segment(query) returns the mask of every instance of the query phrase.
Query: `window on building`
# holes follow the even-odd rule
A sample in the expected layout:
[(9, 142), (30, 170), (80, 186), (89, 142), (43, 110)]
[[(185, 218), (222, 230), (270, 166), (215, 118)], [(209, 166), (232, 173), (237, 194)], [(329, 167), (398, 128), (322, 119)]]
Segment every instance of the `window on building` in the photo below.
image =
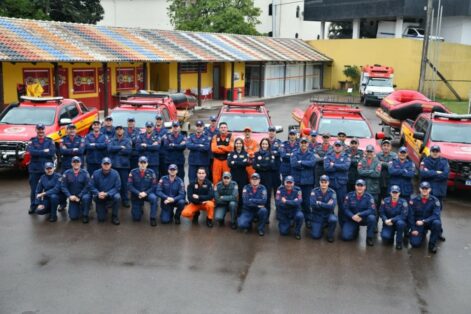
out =
[(273, 15), (273, 5), (271, 4), (269, 4), (268, 9), (268, 15), (271, 16)]
[(207, 72), (207, 63), (200, 63), (202, 64), (196, 63), (181, 63), (180, 68), (181, 73), (194, 73), (198, 72), (198, 66), (200, 66), (202, 74)]

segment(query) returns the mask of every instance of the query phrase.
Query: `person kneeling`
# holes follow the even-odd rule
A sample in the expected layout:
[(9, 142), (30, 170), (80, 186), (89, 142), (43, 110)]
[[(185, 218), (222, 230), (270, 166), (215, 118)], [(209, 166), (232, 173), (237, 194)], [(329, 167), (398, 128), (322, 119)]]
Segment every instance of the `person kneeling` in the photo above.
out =
[(81, 168), (81, 158), (77, 156), (72, 158), (72, 168), (65, 171), (62, 177), (61, 189), (69, 201), (69, 209), (68, 211), (70, 220), (78, 220), (82, 215), (82, 223), (88, 223), (89, 219), (89, 212), (91, 200), (89, 191), (90, 177), (87, 171)]
[(379, 213), (383, 223), (383, 227), (381, 232), (381, 236), (384, 242), (393, 243), (395, 234), (396, 234), (396, 249), (402, 249), (402, 245), (403, 237), (406, 226), (408, 211), (408, 205), (406, 200), (400, 197), (401, 188), (397, 185), (392, 185), (390, 192), (391, 197), (386, 197), (381, 203)]
[(49, 212), (49, 216), (48, 221), (53, 222), (57, 221), (57, 210), (59, 199), (61, 176), (60, 174), (54, 172), (54, 166), (52, 162), (45, 162), (45, 174), (40, 177), (36, 190), (36, 196), (35, 200), (36, 210), (36, 214), (45, 214)]
[[(183, 180), (177, 176), (178, 168), (174, 163), (168, 166), (168, 175), (161, 177), (155, 189), (155, 193), (161, 200), (161, 212), (160, 219), (162, 224), (169, 224), (173, 218), (176, 225), (180, 224), (180, 219), (181, 213), (185, 205), (185, 192)], [(176, 210), (174, 214), (175, 207)]]
[(229, 209), (231, 220), (231, 228), (236, 230), (237, 226), (236, 221), (237, 217), (238, 199), (238, 186), (236, 182), (231, 180), (232, 177), (230, 172), (223, 172), (223, 178), (214, 188), (214, 196), (216, 204), (215, 213), (215, 218), (220, 226), (224, 226), (224, 220), (227, 212)]
[(185, 206), (181, 216), (192, 219), (194, 224), (198, 224), (198, 220), (193, 218), (197, 216), (201, 210), (206, 211), (207, 213), (206, 225), (211, 228), (213, 227), (214, 205), (213, 199), (214, 195), (213, 191), (213, 187), (210, 181), (205, 177), (207, 176), (205, 168), (199, 168), (197, 171), (197, 179), (189, 184), (187, 189), (189, 204)]
[(264, 230), (265, 226), (268, 216), (268, 212), (265, 206), (267, 198), (267, 191), (265, 187), (260, 184), (260, 175), (257, 173), (253, 173), (251, 177), (250, 184), (246, 185), (243, 189), (242, 195), (243, 199), (243, 205), (242, 212), (238, 220), (238, 227), (243, 230), (247, 232), (250, 228), (254, 218), (258, 218), (258, 226), (257, 228), (259, 236), (264, 236)]
[(284, 236), (288, 235), (291, 223), (294, 219), (295, 227), (295, 238), (299, 240), (301, 239), (301, 230), (304, 219), (304, 215), (301, 208), (302, 199), (302, 192), (300, 187), (294, 185), (294, 178), (291, 176), (287, 176), (284, 181), (284, 185), (279, 187), (276, 193), (275, 201), (276, 205), (278, 224), (280, 235)]
[(337, 204), (337, 197), (335, 191), (329, 187), (330, 178), (326, 175), (322, 175), (319, 181), (320, 187), (317, 187), (312, 190), (310, 198), (310, 203), (312, 211), (312, 222), (311, 237), (314, 239), (321, 239), (323, 230), (326, 226), (328, 228), (327, 241), (331, 243), (334, 241), (334, 235), (338, 219), (334, 214), (334, 210)]

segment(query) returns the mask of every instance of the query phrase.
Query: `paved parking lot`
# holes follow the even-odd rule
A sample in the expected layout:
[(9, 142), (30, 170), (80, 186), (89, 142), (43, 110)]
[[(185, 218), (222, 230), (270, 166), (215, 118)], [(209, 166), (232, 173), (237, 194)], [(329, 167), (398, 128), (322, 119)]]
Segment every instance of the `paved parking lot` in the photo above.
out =
[[(168, 225), (151, 228), (147, 221), (133, 223), (128, 209), (121, 209), (121, 226), (114, 226), (109, 223), (98, 225), (95, 218), (87, 225), (68, 221), (63, 214), (55, 224), (48, 223), (43, 217), (27, 215), (29, 191), (26, 174), (15, 171), (1, 170), (0, 178), (0, 313), (286, 313), (469, 313), (471, 288), (471, 198), (469, 193), (452, 193), (446, 201), (442, 217), (447, 241), (439, 244), (439, 252), (431, 257), (425, 248), (397, 251), (392, 247), (383, 245), (378, 238), (374, 247), (366, 247), (364, 230), (357, 242), (345, 243), (337, 239), (334, 244), (311, 240), (305, 233), (299, 242), (292, 237), (280, 238), (273, 215), (267, 234), (262, 239), (254, 233), (245, 234), (226, 228), (209, 229), (203, 224), (194, 227), (189, 221), (184, 221), (181, 226)], [(285, 126), (284, 140), (288, 124), (293, 124), (289, 113), (295, 106), (306, 107), (310, 95), (303, 95), (267, 101), (274, 123)], [(380, 130), (373, 108), (364, 108), (376, 129)], [(201, 110), (196, 113), (194, 119), (207, 118), (213, 111)]]

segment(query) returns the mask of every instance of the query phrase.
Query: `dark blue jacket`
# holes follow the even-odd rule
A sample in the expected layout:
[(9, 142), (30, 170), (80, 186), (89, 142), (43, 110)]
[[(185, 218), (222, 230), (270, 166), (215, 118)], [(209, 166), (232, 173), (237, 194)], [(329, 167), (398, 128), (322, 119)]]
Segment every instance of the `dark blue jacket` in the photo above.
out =
[(113, 125), (109, 130), (104, 126), (103, 126), (100, 128), (100, 132), (105, 135), (109, 138), (113, 138), (115, 136), (116, 130), (115, 132), (115, 128)]
[(422, 197), (419, 195), (410, 200), (409, 205), (409, 212), (408, 216), (409, 224), (412, 230), (416, 230), (419, 228), (416, 224), (416, 221), (420, 220), (424, 220), (428, 224), (435, 220), (441, 220), (441, 208), (440, 203), (438, 199), (431, 194), (424, 204), (422, 201)]
[(68, 169), (72, 167), (71, 164), (72, 157), (76, 156), (80, 157), (83, 164), (83, 158), (85, 151), (85, 142), (83, 138), (79, 135), (75, 135), (73, 139), (68, 136), (64, 137), (60, 146), (60, 153), (62, 156), (62, 164), (65, 169)]
[(83, 169), (79, 169), (79, 170), (76, 176), (73, 169), (68, 169), (62, 174), (61, 190), (66, 196), (67, 198), (73, 195), (77, 196), (78, 198), (82, 198), (82, 196), (89, 193), (90, 181), (90, 177), (88, 172)]
[(175, 203), (181, 200), (185, 200), (185, 189), (183, 180), (177, 176), (172, 182), (168, 176), (163, 176), (159, 181), (156, 187), (156, 195), (163, 200), (168, 199), (166, 198), (171, 197), (175, 199)]
[(119, 194), (121, 187), (121, 182), (119, 174), (116, 170), (112, 169), (107, 173), (105, 174), (102, 169), (95, 170), (91, 178), (90, 189), (93, 195), (93, 196), (97, 196), (99, 192), (106, 192), (112, 198), (115, 194)]
[(243, 206), (244, 210), (254, 211), (258, 211), (259, 207), (257, 206), (265, 206), (267, 199), (267, 191), (264, 185), (259, 185), (254, 189), (251, 184), (247, 184), (243, 189), (242, 194), (243, 202)]
[(294, 151), (291, 157), (291, 174), (294, 178), (296, 185), (314, 185), (314, 168), (316, 163), (316, 159), (313, 152), (307, 148), (306, 152), (303, 152), (299, 149)]
[(337, 204), (337, 199), (335, 191), (329, 187), (325, 194), (322, 191), (320, 187), (312, 189), (310, 196), (310, 206), (313, 212), (314, 221), (319, 221), (323, 219), (328, 218), (330, 214), (334, 214), (334, 210)]
[[(348, 183), (348, 174), (351, 162), (350, 157), (345, 153), (341, 152), (338, 156), (335, 152), (330, 152), (332, 153), (326, 155), (324, 159), (324, 168), (326, 173), (330, 179), (330, 186), (334, 189), (344, 186)], [(331, 167), (331, 162), (335, 163)]]
[[(289, 193), (285, 186), (280, 186), (276, 193), (275, 202), (277, 210), (285, 213), (295, 213), (301, 210), (302, 196), (302, 192), (300, 187), (296, 186), (295, 185)], [(286, 199), (285, 203), (282, 202), (282, 198)]]
[[(132, 147), (131, 138), (124, 136), (120, 139), (115, 136), (110, 141), (108, 145), (108, 149), (109, 155), (112, 161), (113, 168), (130, 168), (130, 160)], [(124, 148), (121, 147), (124, 146)]]
[[(45, 137), (41, 143), (37, 137), (32, 137), (29, 142), (26, 150), (30, 153), (31, 158), (30, 162), (28, 166), (28, 171), (31, 173), (44, 173), (44, 164), (47, 162), (53, 162), (54, 157), (56, 152), (54, 141), (49, 137)], [(44, 152), (45, 148), (50, 150), (48, 152)]]
[(185, 163), (184, 152), (186, 145), (187, 138), (180, 132), (176, 137), (174, 133), (170, 133), (166, 134), (163, 138), (163, 145), (165, 148), (165, 156), (167, 164), (172, 164), (182, 165)]
[(274, 170), (278, 171), (280, 170), (281, 162), (281, 154), (280, 149), (281, 151), (282, 141), (279, 139), (276, 138), (272, 141), (270, 141), (271, 149), (272, 152), (275, 157), (275, 161)]
[(156, 127), (154, 128), (154, 132), (162, 139), (163, 136), (169, 133), (168, 129), (163, 126), (159, 129)]
[(415, 175), (415, 165), (411, 160), (407, 159), (402, 163), (399, 159), (395, 159), (389, 162), (389, 167), (388, 169), (390, 177), (389, 182), (389, 189), (393, 185), (398, 185), (401, 190), (401, 195), (405, 196), (409, 196), (413, 193), (413, 189), (412, 180)]
[(210, 139), (211, 141), (214, 136), (214, 135), (218, 135), (219, 133), (219, 129), (217, 127), (213, 130), (212, 131), (210, 127), (205, 127), (204, 130), (204, 134), (210, 137)]
[(210, 151), (211, 151), (210, 147), (211, 139), (208, 135), (202, 134), (198, 137), (197, 134), (191, 134), (188, 139), (187, 145), (186, 146), (190, 151), (188, 159), (188, 164), (198, 166), (209, 166), (210, 162)]
[(125, 129), (124, 135), (130, 138), (131, 139), (132, 147), (132, 151), (131, 156), (136, 157), (138, 156), (138, 152), (136, 146), (138, 140), (141, 132), (140, 133), (140, 129), (135, 127), (136, 128), (129, 129), (131, 128), (125, 128), (124, 131)]
[(375, 215), (375, 201), (372, 195), (367, 192), (365, 192), (359, 199), (356, 193), (357, 192), (353, 191), (348, 193), (346, 197), (345, 196), (344, 207), (343, 205), (345, 215), (350, 218), (357, 214), (363, 219), (366, 219), (370, 215)]
[(280, 156), (281, 160), (280, 171), (283, 176), (287, 176), (291, 174), (291, 162), (290, 164), (292, 154), (295, 150), (299, 149), (299, 142), (297, 141), (293, 142), (287, 141), (285, 141), (281, 144), (280, 149)]
[(137, 196), (141, 192), (145, 192), (148, 194), (152, 193), (155, 189), (155, 185), (157, 184), (157, 180), (155, 172), (153, 170), (149, 169), (144, 170), (143, 175), (138, 167), (130, 171), (127, 184), (128, 185), (128, 189), (131, 193), (132, 196)]
[(407, 223), (407, 218), (409, 209), (407, 201), (403, 198), (399, 198), (397, 203), (395, 207), (392, 206), (392, 197), (386, 197), (381, 203), (379, 211), (379, 214), (383, 222), (391, 218), (395, 224), (399, 219)]
[(58, 194), (60, 192), (61, 182), (61, 175), (58, 173), (54, 173), (51, 175), (45, 175), (47, 174), (42, 175), (38, 183), (36, 190), (36, 194), (43, 193), (41, 192), (46, 192), (46, 195), (49, 196), (54, 194)]
[(357, 149), (354, 153), (351, 147), (350, 147), (346, 150), (346, 154), (350, 157), (351, 162), (348, 174), (348, 183), (350, 184), (354, 184), (359, 177), (358, 171), (357, 167), (360, 160), (363, 158), (364, 154), (363, 150), (359, 149)]
[(255, 170), (260, 173), (263, 172), (269, 172), (274, 170), (275, 168), (275, 157), (273, 153), (269, 150), (264, 150), (260, 149), (259, 151), (255, 152), (253, 160), (252, 165), (254, 169)]
[[(420, 165), (420, 181), (428, 181), (430, 184), (432, 189), (431, 194), (437, 197), (442, 197), (446, 196), (447, 190), (447, 183), (450, 170), (448, 160), (444, 158), (440, 157), (435, 159), (429, 156), (423, 159)], [(437, 171), (441, 171), (443, 173), (437, 173)]]
[[(149, 136), (145, 131), (137, 138), (136, 148), (139, 156), (147, 156), (149, 166), (158, 166), (160, 163), (160, 158), (159, 151), (161, 147), (161, 143), (160, 139), (157, 134), (153, 131)], [(146, 146), (141, 145), (146, 143)]]
[[(191, 203), (196, 204), (200, 204), (203, 202), (211, 200), (214, 198), (214, 192), (212, 184), (208, 179), (205, 179), (205, 180), (202, 185), (198, 185), (198, 181), (197, 179), (194, 181), (189, 183), (187, 190), (187, 194), (188, 200)], [(193, 198), (193, 194), (194, 194), (198, 195), (198, 199)]]
[(108, 145), (108, 140), (107, 136), (100, 132), (97, 138), (94, 134), (95, 133), (91, 132), (85, 137), (86, 159), (87, 164), (101, 164), (102, 159), (108, 155), (107, 147)]

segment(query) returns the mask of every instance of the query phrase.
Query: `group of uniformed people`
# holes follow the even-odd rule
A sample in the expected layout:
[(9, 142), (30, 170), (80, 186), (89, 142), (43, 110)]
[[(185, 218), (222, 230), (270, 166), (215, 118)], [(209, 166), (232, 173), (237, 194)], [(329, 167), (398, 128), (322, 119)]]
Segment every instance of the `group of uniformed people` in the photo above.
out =
[[(60, 143), (61, 174), (55, 172), (56, 145), (44, 133), (44, 124), (36, 125), (37, 136), (31, 139), (27, 149), (31, 157), (28, 169), (30, 174), (31, 200), (29, 213), (49, 214), (49, 222), (57, 221), (57, 210), (62, 211), (68, 206), (69, 219), (88, 223), (91, 203), (95, 203), (98, 222), (105, 221), (108, 207), (112, 210), (112, 223), (119, 225), (119, 206), (131, 207), (132, 220), (141, 221), (145, 201), (150, 204), (150, 225), (156, 227), (159, 202), (161, 224), (171, 223), (180, 224), (181, 215), (198, 224), (200, 211), (207, 211), (206, 226), (212, 227), (215, 219), (222, 226), (229, 212), (231, 228), (249, 231), (253, 223), (257, 223), (257, 234), (263, 236), (271, 214), (271, 202), (273, 194), (280, 235), (288, 235), (293, 228), (296, 239), (301, 239), (301, 230), (304, 223), (312, 238), (319, 239), (327, 228), (327, 240), (333, 243), (337, 222), (341, 228), (341, 238), (346, 241), (356, 239), (360, 226), (367, 226), (367, 245), (372, 246), (379, 218), (382, 222), (381, 238), (386, 242), (396, 241), (396, 249), (402, 249), (404, 235), (413, 247), (421, 246), (430, 229), (429, 250), (435, 254), (439, 238), (443, 240), (440, 214), (446, 192), (449, 167), (447, 160), (440, 156), (440, 146), (432, 146), (430, 155), (421, 162), (419, 173), (420, 182), (418, 194), (414, 196), (413, 180), (416, 174), (414, 163), (409, 159), (405, 146), (400, 148), (398, 154), (394, 153), (389, 139), (381, 141), (381, 151), (376, 155), (374, 146), (368, 145), (364, 152), (359, 148), (359, 139), (353, 138), (346, 145), (347, 133), (339, 132), (332, 146), (329, 133), (322, 134), (322, 142), (317, 142), (317, 133), (313, 130), (309, 136), (299, 138), (296, 130), (290, 130), (286, 141), (278, 140), (273, 126), (268, 129), (268, 136), (258, 143), (252, 137), (251, 128), (244, 129), (244, 138), (235, 138), (229, 131), (225, 121), (216, 126), (216, 116), (210, 116), (210, 124), (206, 128), (202, 120), (196, 121), (196, 131), (188, 137), (181, 133), (179, 122), (173, 122), (170, 132), (163, 125), (163, 118), (159, 113), (154, 121), (146, 121), (144, 133), (135, 127), (135, 120), (129, 117), (127, 126), (113, 125), (112, 117), (106, 117), (103, 125), (98, 121), (93, 122), (92, 130), (83, 138), (77, 134), (75, 124), (67, 126), (67, 134)], [(189, 150), (188, 159), (188, 185), (185, 190), (185, 150)]]

